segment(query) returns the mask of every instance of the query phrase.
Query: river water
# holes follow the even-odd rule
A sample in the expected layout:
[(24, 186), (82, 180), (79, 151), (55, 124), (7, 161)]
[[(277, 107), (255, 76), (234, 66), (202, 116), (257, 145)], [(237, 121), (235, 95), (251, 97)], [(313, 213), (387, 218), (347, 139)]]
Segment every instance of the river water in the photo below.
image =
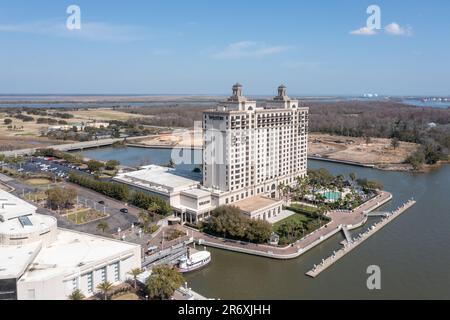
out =
[[(335, 174), (347, 174), (354, 172), (360, 177), (380, 180), (384, 185), (386, 190), (393, 193), (394, 199), (380, 210), (390, 210), (413, 197), (418, 201), (416, 205), (384, 228), (315, 279), (309, 278), (305, 274), (311, 267), (330, 255), (335, 250), (340, 248), (339, 242), (345, 238), (339, 234), (297, 259), (286, 261), (280, 261), (208, 248), (212, 253), (212, 263), (204, 269), (187, 275), (188, 282), (193, 289), (207, 297), (225, 299), (422, 299), (450, 299), (450, 166), (445, 166), (441, 170), (426, 174), (415, 174), (399, 172), (389, 172), (338, 164), (314, 161), (309, 161), (309, 168), (325, 168)], [(170, 150), (129, 148), (121, 149), (104, 148), (82, 152), (85, 156), (102, 160), (116, 159), (127, 165), (136, 166), (142, 158), (149, 157), (154, 163), (168, 163), (170, 156)], [(366, 282), (368, 277), (366, 270), (369, 265), (378, 265), (381, 269), (381, 290), (371, 291), (367, 289)], [(363, 229), (353, 231), (354, 235), (359, 233), (377, 220), (371, 219)], [(190, 167), (181, 167), (186, 173)]]

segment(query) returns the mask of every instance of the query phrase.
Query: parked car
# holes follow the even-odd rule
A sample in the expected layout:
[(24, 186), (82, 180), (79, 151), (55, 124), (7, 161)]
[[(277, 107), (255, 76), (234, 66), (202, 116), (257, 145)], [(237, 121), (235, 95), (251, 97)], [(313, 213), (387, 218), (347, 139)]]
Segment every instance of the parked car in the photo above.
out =
[(128, 213), (128, 209), (126, 208), (122, 208), (121, 210), (120, 208), (120, 212), (124, 213)]
[(98, 204), (105, 205), (105, 201), (101, 200), (97, 202), (100, 203)]

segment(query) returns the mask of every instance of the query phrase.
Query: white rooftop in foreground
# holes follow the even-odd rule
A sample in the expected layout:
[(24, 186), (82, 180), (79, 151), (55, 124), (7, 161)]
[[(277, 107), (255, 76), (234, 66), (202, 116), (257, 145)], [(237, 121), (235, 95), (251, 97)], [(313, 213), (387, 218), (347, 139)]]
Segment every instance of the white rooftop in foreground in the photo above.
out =
[(86, 268), (106, 259), (110, 260), (115, 257), (122, 258), (122, 254), (127, 253), (137, 245), (96, 236), (62, 229), (59, 229), (56, 240), (51, 245), (41, 249), (41, 250), (32, 263), (27, 271), (22, 277), (20, 281), (39, 281), (48, 279), (58, 275), (66, 276), (71, 275), (76, 272), (81, 268)]
[(5, 221), (10, 220), (16, 217), (22, 216), (31, 215), (36, 211), (36, 208), (32, 205), (23, 200), (18, 198), (11, 194), (5, 191), (0, 189), (0, 221)]
[(140, 170), (117, 175), (114, 179), (121, 182), (133, 184), (143, 188), (148, 188), (165, 193), (169, 193), (184, 190), (199, 185), (198, 181), (186, 178), (178, 175), (174, 173), (175, 169), (155, 165), (143, 166)]
[[(36, 207), (6, 192), (1, 191), (0, 196), (1, 215), (0, 220), (0, 280), (8, 280), (7, 291), (0, 290), (0, 299), (38, 300), (42, 299), (46, 300), (65, 299), (72, 293), (76, 285), (87, 296), (94, 294), (96, 286), (104, 279), (117, 284), (126, 279), (128, 271), (141, 265), (141, 249), (139, 245), (83, 233), (57, 228), (57, 219), (51, 216), (36, 214)], [(82, 274), (92, 274), (90, 282), (91, 290), (87, 277)], [(14, 285), (8, 285), (12, 281), (16, 281)]]
[(34, 243), (18, 246), (0, 246), (0, 279), (11, 279), (20, 277), (25, 271), (28, 266), (33, 260), (38, 253), (41, 247), (41, 242), (34, 242)]

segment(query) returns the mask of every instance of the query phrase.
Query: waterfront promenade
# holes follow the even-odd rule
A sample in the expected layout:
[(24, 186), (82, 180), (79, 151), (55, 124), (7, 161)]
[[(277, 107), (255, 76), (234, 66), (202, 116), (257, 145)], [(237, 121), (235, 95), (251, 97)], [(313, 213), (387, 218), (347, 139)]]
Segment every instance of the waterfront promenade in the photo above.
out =
[(366, 240), (373, 235), (379, 230), (386, 226), (388, 223), (395, 219), (411, 207), (417, 202), (413, 200), (411, 200), (406, 203), (388, 215), (379, 222), (375, 224), (367, 231), (361, 234), (357, 237), (351, 241), (346, 241), (343, 248), (338, 251), (333, 253), (333, 255), (324, 260), (318, 265), (313, 267), (313, 269), (306, 273), (309, 276), (314, 278), (327, 269)]
[(344, 226), (349, 230), (357, 228), (365, 224), (367, 220), (367, 213), (376, 209), (383, 205), (392, 199), (392, 194), (382, 190), (379, 195), (373, 198), (354, 210), (352, 211), (333, 211), (326, 214), (332, 220), (328, 224), (313, 232), (291, 245), (284, 247), (278, 247), (266, 245), (261, 245), (239, 241), (230, 240), (205, 234), (189, 227), (189, 234), (194, 237), (199, 244), (216, 248), (270, 258), (284, 260), (297, 258), (306, 252), (340, 232), (341, 232)]

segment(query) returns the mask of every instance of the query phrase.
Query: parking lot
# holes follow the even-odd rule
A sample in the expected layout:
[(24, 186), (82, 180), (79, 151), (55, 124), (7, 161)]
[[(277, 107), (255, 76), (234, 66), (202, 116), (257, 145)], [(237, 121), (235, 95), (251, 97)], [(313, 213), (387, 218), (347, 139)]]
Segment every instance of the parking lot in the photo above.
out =
[[(58, 186), (63, 187), (70, 187), (76, 189), (77, 193), (77, 201), (85, 206), (104, 213), (110, 216), (105, 219), (108, 224), (108, 228), (107, 233), (114, 234), (121, 230), (129, 229), (133, 223), (138, 226), (140, 209), (108, 197), (83, 187), (65, 181), (71, 171), (75, 171), (82, 174), (91, 174), (88, 170), (63, 161), (51, 158), (37, 157), (29, 157), (24, 162), (10, 164), (0, 163), (0, 166), (6, 166), (20, 172), (39, 175), (40, 174), (50, 175), (54, 181), (59, 180)], [(58, 222), (61, 227), (96, 234), (102, 234), (97, 229), (98, 221), (81, 225), (76, 225), (65, 218), (58, 216), (58, 214), (47, 209), (39, 208), (41, 213), (54, 215), (58, 218)], [(14, 193), (21, 197), (25, 197), (25, 195), (34, 193), (46, 186), (32, 186), (13, 178), (8, 178), (8, 184), (15, 189)]]
[[(46, 174), (50, 173), (53, 177), (59, 177), (63, 179), (67, 178), (70, 172), (70, 171), (74, 170), (82, 172), (86, 172), (88, 170), (83, 170), (76, 166), (66, 162), (62, 160), (57, 160), (52, 158), (38, 157), (31, 157), (24, 162), (8, 164), (7, 166), (20, 172), (25, 172), (33, 174), (45, 173)], [(5, 165), (7, 164), (0, 164), (1, 165)]]

